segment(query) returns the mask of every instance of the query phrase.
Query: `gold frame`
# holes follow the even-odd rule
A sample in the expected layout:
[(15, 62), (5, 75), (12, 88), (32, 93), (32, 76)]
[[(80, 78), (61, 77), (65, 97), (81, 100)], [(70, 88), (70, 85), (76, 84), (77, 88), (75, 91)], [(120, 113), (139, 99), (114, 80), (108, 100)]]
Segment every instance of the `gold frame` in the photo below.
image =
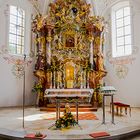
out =
[[(71, 29), (68, 30), (64, 32), (63, 33), (63, 39), (64, 49), (76, 49), (77, 43), (77, 32)], [(74, 43), (73, 41), (74, 44), (73, 47), (67, 47), (67, 39), (69, 38), (73, 38), (74, 39)]]
[[(66, 88), (74, 88), (75, 76), (75, 63), (72, 61), (70, 61), (66, 63), (64, 68), (65, 74), (65, 78)], [(67, 70), (70, 69), (70, 73), (68, 75)]]

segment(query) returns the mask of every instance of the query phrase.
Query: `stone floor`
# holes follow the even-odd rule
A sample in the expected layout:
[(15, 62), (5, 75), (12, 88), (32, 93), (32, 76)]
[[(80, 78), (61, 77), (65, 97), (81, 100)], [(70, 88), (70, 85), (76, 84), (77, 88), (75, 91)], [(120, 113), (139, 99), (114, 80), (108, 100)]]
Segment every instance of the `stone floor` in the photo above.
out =
[[(111, 123), (111, 115), (107, 106), (106, 109), (106, 123), (104, 126), (102, 123), (102, 111), (101, 107), (97, 112), (93, 112), (97, 117), (100, 120), (81, 120), (80, 119), (79, 124), (82, 128), (82, 130), (81, 131), (80, 127), (76, 126), (72, 128), (59, 130), (55, 130), (54, 127), (48, 129), (53, 123), (54, 125), (54, 120), (45, 120), (43, 116), (48, 116), (48, 118), (51, 118), (55, 116), (55, 113), (40, 112), (38, 108), (31, 107), (25, 109), (25, 129), (22, 128), (22, 108), (1, 108), (0, 111), (0, 134), (8, 135), (16, 137), (23, 138), (27, 133), (31, 133), (42, 132), (42, 133), (47, 135), (47, 139), (90, 139), (92, 138), (88, 135), (91, 133), (96, 132), (105, 131), (111, 134), (114, 138), (115, 139), (118, 135), (122, 135), (128, 133), (138, 130), (140, 130), (140, 108), (132, 108), (132, 116), (126, 115), (119, 116), (115, 115), (115, 125)], [(137, 135), (138, 139), (136, 140), (140, 139)]]

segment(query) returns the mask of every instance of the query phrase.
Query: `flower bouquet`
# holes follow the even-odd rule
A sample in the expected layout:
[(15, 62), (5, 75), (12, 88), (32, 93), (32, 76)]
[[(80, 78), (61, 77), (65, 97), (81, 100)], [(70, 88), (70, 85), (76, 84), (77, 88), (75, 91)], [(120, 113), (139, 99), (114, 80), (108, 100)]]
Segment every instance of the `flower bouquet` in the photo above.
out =
[(64, 115), (58, 119), (55, 123), (56, 128), (65, 128), (76, 125), (77, 123), (75, 119), (70, 110), (70, 107), (68, 103), (65, 105)]
[(76, 119), (75, 121), (74, 117), (71, 112), (69, 113), (64, 114), (64, 116), (62, 117), (59, 118), (61, 119), (58, 119), (55, 123), (56, 128), (66, 128), (70, 126), (73, 126), (77, 124)]

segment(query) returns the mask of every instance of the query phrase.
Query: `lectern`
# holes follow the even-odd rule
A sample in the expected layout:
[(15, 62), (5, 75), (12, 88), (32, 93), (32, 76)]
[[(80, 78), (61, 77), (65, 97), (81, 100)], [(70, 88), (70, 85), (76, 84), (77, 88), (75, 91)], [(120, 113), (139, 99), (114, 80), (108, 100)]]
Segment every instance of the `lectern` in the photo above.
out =
[(107, 96), (111, 96), (111, 103), (112, 107), (111, 105), (112, 112), (111, 110), (112, 114), (112, 123), (115, 124), (114, 121), (114, 110), (113, 97), (115, 93), (113, 93), (117, 91), (116, 90), (114, 87), (110, 86), (103, 86), (105, 87), (101, 87), (100, 92), (101, 90), (101, 94), (103, 94), (103, 105), (102, 103), (103, 111), (103, 120), (102, 124), (105, 124), (105, 97)]

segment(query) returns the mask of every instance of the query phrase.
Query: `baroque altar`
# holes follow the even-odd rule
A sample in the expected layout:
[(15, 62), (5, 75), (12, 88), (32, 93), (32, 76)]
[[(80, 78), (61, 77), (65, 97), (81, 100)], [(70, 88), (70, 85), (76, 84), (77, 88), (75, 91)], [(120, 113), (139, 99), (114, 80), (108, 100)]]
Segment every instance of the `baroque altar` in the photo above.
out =
[(85, 0), (57, 0), (54, 2), (49, 4), (49, 11), (47, 15), (43, 15), (39, 14), (34, 18), (32, 25), (32, 29), (36, 36), (36, 61), (34, 73), (37, 78), (38, 76), (38, 82), (41, 86), (40, 102), (44, 103), (44, 94), (46, 89), (61, 89), (91, 89), (95, 88), (102, 83), (102, 79), (107, 73), (104, 67), (103, 49), (104, 45), (104, 27), (105, 22), (103, 17), (95, 16), (96, 15), (90, 16), (90, 4), (87, 4)]

